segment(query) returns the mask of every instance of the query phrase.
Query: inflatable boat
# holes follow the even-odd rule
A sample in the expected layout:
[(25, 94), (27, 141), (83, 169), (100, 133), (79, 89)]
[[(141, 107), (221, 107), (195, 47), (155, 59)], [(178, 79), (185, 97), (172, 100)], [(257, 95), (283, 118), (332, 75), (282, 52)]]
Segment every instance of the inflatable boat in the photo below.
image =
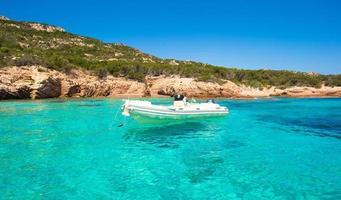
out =
[(173, 105), (166, 106), (164, 105), (154, 105), (150, 101), (134, 100), (125, 100), (125, 101), (122, 107), (123, 112), (121, 113), (125, 116), (130, 116), (137, 120), (156, 119), (185, 119), (192, 118), (203, 117), (224, 116), (228, 114), (228, 108), (220, 105), (214, 102), (214, 100), (209, 100), (205, 103), (199, 103), (187, 102), (187, 98), (182, 95), (176, 95), (174, 99)]

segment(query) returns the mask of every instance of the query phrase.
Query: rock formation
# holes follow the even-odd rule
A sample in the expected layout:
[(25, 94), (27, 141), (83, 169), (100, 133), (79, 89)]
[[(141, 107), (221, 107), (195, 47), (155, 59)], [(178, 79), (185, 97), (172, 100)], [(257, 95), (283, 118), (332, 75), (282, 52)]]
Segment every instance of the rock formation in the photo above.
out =
[(166, 76), (160, 76), (158, 77), (148, 77), (146, 78), (151, 96), (164, 95), (168, 96), (172, 96), (176, 93), (182, 93), (187, 96), (192, 97), (234, 97), (238, 96), (240, 88), (235, 84), (229, 81), (221, 85), (217, 83), (205, 82), (197, 81), (193, 78), (181, 78), (178, 76), (164, 77)]
[(0, 16), (0, 20), (6, 20), (6, 21), (10, 20), (10, 19), (4, 16)]
[(108, 96), (117, 97), (122, 97), (126, 96), (133, 97), (145, 97), (172, 96), (176, 93), (182, 93), (189, 97), (203, 97), (248, 98), (277, 96), (300, 97), (313, 97), (326, 96), (341, 97), (341, 87), (324, 87), (319, 88), (305, 87), (294, 87), (283, 89), (274, 87), (262, 89), (236, 85), (236, 84), (227, 80), (221, 84), (209, 82), (196, 81), (194, 78), (182, 78), (178, 76), (160, 76), (146, 77), (144, 83), (139, 82), (123, 78), (114, 77), (109, 75), (102, 79), (88, 71), (76, 70), (66, 73), (64, 73), (39, 66), (26, 66), (20, 67), (14, 66), (0, 69), (0, 100), (9, 99), (37, 99), (63, 97), (104, 97)]
[(41, 23), (28, 23), (28, 24), (31, 28), (39, 31), (54, 32), (58, 31), (62, 32), (66, 32), (65, 31), (63, 28), (54, 26), (39, 24)]
[(55, 79), (51, 77), (48, 77), (48, 78), (44, 80), (41, 82), (41, 86), (36, 90), (35, 98), (41, 99), (42, 98), (55, 98), (61, 96), (61, 81), (59, 78)]
[(116, 78), (109, 75), (104, 81), (91, 73), (78, 70), (74, 70), (69, 73), (63, 73), (38, 66), (27, 66), (23, 67), (7, 67), (0, 70), (0, 99), (26, 99), (30, 98), (35, 99), (62, 97), (90, 97), (113, 96), (144, 96), (145, 84), (130, 80), (127, 80), (123, 78)]

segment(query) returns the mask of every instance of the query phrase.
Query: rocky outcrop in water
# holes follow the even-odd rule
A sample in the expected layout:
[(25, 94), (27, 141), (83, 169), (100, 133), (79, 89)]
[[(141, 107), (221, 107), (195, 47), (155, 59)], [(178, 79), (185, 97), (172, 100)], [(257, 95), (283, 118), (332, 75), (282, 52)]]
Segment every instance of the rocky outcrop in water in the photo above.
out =
[(226, 81), (220, 84), (216, 83), (197, 81), (193, 78), (181, 78), (178, 76), (168, 76), (146, 77), (144, 83), (126, 79), (109, 76), (102, 79), (90, 72), (79, 70), (73, 70), (67, 73), (64, 73), (39, 66), (30, 66), (18, 67), (14, 66), (0, 69), (0, 100), (9, 99), (37, 99), (63, 97), (104, 97), (108, 96), (115, 97), (145, 97), (172, 96), (176, 93), (182, 93), (189, 97), (200, 97), (204, 98), (209, 97), (245, 98), (264, 97), (278, 96), (299, 97), (313, 97), (326, 96), (341, 97), (341, 87), (323, 87), (319, 88), (305, 87), (296, 87), (281, 89), (274, 87), (262, 89), (236, 85), (234, 82)]

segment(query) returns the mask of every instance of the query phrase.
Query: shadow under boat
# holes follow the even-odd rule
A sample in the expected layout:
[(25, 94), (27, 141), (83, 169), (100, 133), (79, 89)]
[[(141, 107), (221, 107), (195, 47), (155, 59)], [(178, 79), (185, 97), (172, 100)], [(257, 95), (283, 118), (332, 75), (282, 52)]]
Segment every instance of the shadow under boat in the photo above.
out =
[(215, 127), (211, 124), (204, 123), (191, 121), (186, 123), (178, 124), (170, 124), (162, 126), (144, 126), (137, 129), (133, 128), (128, 129), (124, 136), (125, 140), (131, 140), (154, 145), (165, 148), (174, 148), (178, 146), (177, 140), (182, 139), (186, 139), (202, 137), (211, 137), (214, 133)]

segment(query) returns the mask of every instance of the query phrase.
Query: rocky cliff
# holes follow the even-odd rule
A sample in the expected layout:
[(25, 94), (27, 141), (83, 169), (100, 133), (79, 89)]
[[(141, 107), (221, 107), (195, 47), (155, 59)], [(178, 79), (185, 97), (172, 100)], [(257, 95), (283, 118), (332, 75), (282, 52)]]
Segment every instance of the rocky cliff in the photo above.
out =
[(215, 97), (248, 98), (278, 96), (300, 97), (327, 96), (341, 97), (341, 87), (323, 87), (319, 88), (307, 87), (294, 87), (283, 89), (275, 88), (275, 87), (260, 89), (243, 86), (239, 86), (229, 81), (225, 81), (221, 84), (216, 83), (197, 81), (193, 78), (181, 78), (178, 76), (150, 76), (146, 77), (144, 83), (120, 77), (114, 77), (109, 75), (104, 78), (100, 78), (88, 71), (80, 70), (72, 70), (68, 73), (64, 73), (46, 68), (41, 66), (13, 66), (0, 69), (0, 100), (9, 99), (39, 99), (48, 98), (71, 97), (145, 97), (171, 96), (177, 93), (182, 93), (190, 97)]
[(134, 81), (127, 80), (123, 78), (116, 78), (109, 76), (104, 79), (100, 79), (96, 76), (91, 75), (89, 72), (78, 70), (73, 70), (68, 73), (63, 73), (45, 68), (40, 66), (28, 66), (26, 67), (7, 67), (0, 70), (0, 99), (29, 99), (27, 98), (36, 99), (48, 98), (67, 97), (89, 97), (112, 96), (126, 95), (133, 96), (143, 96), (145, 84)]

